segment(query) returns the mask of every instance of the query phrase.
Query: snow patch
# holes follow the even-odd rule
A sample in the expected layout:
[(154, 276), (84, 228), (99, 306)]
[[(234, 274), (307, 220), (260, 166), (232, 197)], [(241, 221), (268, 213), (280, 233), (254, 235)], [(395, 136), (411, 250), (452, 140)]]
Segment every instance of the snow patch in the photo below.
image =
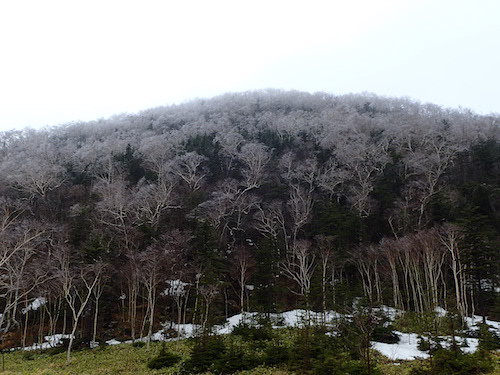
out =
[(448, 312), (448, 311), (443, 308), (439, 306), (437, 306), (434, 310), (438, 317), (445, 317)]
[(117, 345), (123, 343), (119, 341), (113, 338), (113, 339), (106, 341), (106, 344), (109, 345)]
[(29, 311), (34, 310), (34, 311), (39, 309), (42, 305), (44, 305), (47, 301), (45, 297), (38, 297), (34, 300), (24, 308), (22, 309), (22, 313), (25, 314)]
[[(322, 313), (298, 309), (280, 313), (273, 313), (267, 314), (251, 312), (246, 312), (229, 317), (223, 325), (214, 326), (213, 331), (217, 334), (230, 334), (241, 322), (253, 325), (258, 325), (259, 317), (265, 316), (271, 320), (273, 328), (288, 327), (301, 327), (309, 321), (312, 324), (327, 324), (331, 331), (326, 334), (335, 335), (335, 321), (340, 318), (350, 318), (350, 315), (343, 315), (333, 311)], [(419, 334), (411, 333), (394, 332), (400, 337), (399, 343), (391, 344), (376, 342), (371, 342), (373, 348), (392, 360), (412, 360), (418, 358), (428, 358), (429, 354), (418, 349)], [(194, 337), (201, 331), (201, 326), (193, 324), (179, 324), (169, 321), (162, 323), (163, 328), (152, 335), (151, 341), (173, 341), (185, 338)], [(48, 349), (62, 344), (62, 339), (71, 337), (68, 335), (58, 334), (50, 336), (45, 336), (43, 344), (36, 344), (23, 349), (27, 350)], [(464, 352), (471, 353), (477, 350), (478, 344), (478, 338), (469, 338), (455, 337), (456, 342)], [(387, 306), (383, 306), (377, 310), (385, 313), (390, 320), (394, 320), (402, 311)], [(482, 323), (482, 317), (475, 315), (466, 319), (467, 324), (473, 329), (477, 329), (476, 323)], [(493, 331), (500, 333), (500, 322), (486, 320), (487, 324), (491, 326)], [(112, 339), (105, 342), (109, 345), (116, 345), (124, 343), (132, 343), (132, 339), (122, 342)], [(451, 344), (451, 337), (440, 337), (443, 346), (448, 348)], [(178, 334), (174, 337), (169, 337), (166, 332), (174, 328)], [(443, 308), (435, 311), (442, 316), (447, 314)], [(142, 337), (134, 341), (148, 342), (148, 337)], [(176, 288), (180, 285), (187, 284), (174, 282), (172, 285)]]
[(390, 344), (377, 342), (371, 342), (373, 348), (392, 360), (412, 360), (418, 358), (428, 358), (428, 354), (417, 349), (418, 341), (418, 335), (411, 333), (403, 333), (395, 331), (400, 337), (400, 341), (394, 344)]
[[(405, 333), (394, 331), (400, 338), (400, 342), (394, 344), (390, 344), (378, 342), (371, 342), (373, 348), (392, 360), (411, 360), (421, 358), (428, 358), (429, 354), (418, 349), (419, 335), (412, 333)], [(455, 339), (456, 344), (466, 353), (474, 353), (477, 349), (479, 340), (475, 338), (465, 338), (456, 336)], [(439, 338), (442, 346), (446, 348), (450, 348), (452, 344), (451, 336), (443, 336)], [(419, 336), (425, 339), (429, 339), (424, 336)]]
[[(470, 328), (472, 330), (478, 330), (477, 324), (479, 324), (483, 323), (483, 317), (478, 315), (474, 315), (471, 317), (466, 317), (465, 319), (467, 324)], [(494, 321), (487, 319), (485, 319), (486, 324), (490, 326), (491, 326), (490, 330), (494, 331), (498, 334), (500, 334), (500, 322)]]
[(44, 338), (44, 342), (42, 343), (36, 343), (30, 346), (29, 346), (22, 348), (17, 348), (13, 350), (20, 349), (29, 351), (32, 350), (38, 350), (42, 349), (43, 350), (55, 347), (62, 345), (62, 340), (65, 339), (70, 339), (72, 335), (68, 334), (54, 334), (56, 335), (45, 336)]

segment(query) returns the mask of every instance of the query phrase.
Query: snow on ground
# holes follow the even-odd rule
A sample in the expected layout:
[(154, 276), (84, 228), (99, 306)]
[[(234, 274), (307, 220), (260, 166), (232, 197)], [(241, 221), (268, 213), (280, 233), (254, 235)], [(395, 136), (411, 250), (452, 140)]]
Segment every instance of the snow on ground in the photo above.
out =
[(171, 322), (167, 321), (163, 323), (162, 322), (163, 329), (157, 332), (165, 333), (164, 332), (168, 329), (173, 329), (178, 332), (180, 333), (180, 337), (187, 338), (196, 336), (199, 331), (201, 328), (201, 326), (194, 324), (189, 323), (185, 324), (178, 324), (174, 322)]
[(412, 360), (418, 358), (427, 358), (428, 354), (417, 349), (418, 341), (418, 335), (413, 333), (403, 333), (395, 331), (396, 335), (397, 333), (400, 338), (400, 342), (394, 344), (390, 344), (377, 342), (372, 342), (373, 348), (378, 351), (392, 360)]
[[(394, 331), (400, 338), (400, 342), (393, 344), (389, 344), (377, 342), (372, 342), (373, 348), (392, 360), (412, 360), (418, 358), (428, 358), (428, 353), (418, 350), (418, 335), (414, 333), (405, 333)], [(347, 316), (332, 311), (321, 313), (297, 309), (278, 314), (274, 313), (265, 315), (270, 318), (274, 328), (287, 327), (302, 327), (307, 320), (314, 323), (332, 322), (339, 318)], [(181, 338), (194, 337), (200, 332), (201, 326), (192, 324), (179, 324), (167, 321), (162, 324), (163, 328), (152, 335), (151, 341), (173, 341)], [(234, 328), (242, 322), (254, 325), (258, 324), (258, 320), (263, 314), (252, 312), (245, 312), (228, 318), (225, 324), (214, 327), (214, 333), (221, 334), (230, 334)], [(26, 350), (47, 349), (61, 344), (63, 339), (71, 336), (59, 334), (51, 336), (46, 336), (43, 343), (24, 348)], [(476, 351), (479, 339), (455, 337), (456, 341), (464, 351), (470, 353)], [(387, 306), (383, 306), (377, 310), (384, 312), (390, 320), (394, 320), (402, 311)], [(481, 317), (476, 315), (465, 320), (471, 329), (477, 329), (474, 325), (483, 321)], [(486, 320), (486, 323), (493, 327), (496, 332), (500, 333), (500, 322)], [(115, 345), (125, 343), (132, 343), (132, 339), (122, 342), (115, 339), (105, 341), (109, 345)], [(169, 337), (164, 333), (169, 329), (173, 329), (180, 333), (179, 337)], [(450, 346), (451, 337), (441, 337), (444, 346)], [(444, 309), (435, 310), (440, 315), (447, 313)], [(134, 340), (138, 341), (147, 342), (147, 336)]]
[[(466, 317), (465, 319), (470, 329), (474, 330), (479, 329), (475, 325), (483, 322), (483, 316), (474, 315), (471, 317)], [(491, 330), (493, 330), (500, 334), (500, 322), (494, 321), (487, 319), (486, 320), (486, 324), (492, 327)]]
[(111, 345), (117, 345), (123, 343), (115, 339), (111, 339), (111, 340), (106, 341), (106, 344)]
[[(476, 338), (467, 338), (455, 337), (455, 338), (463, 351), (467, 353), (472, 353), (476, 351), (479, 343), (479, 340)], [(464, 346), (464, 340), (465, 342), (467, 346)]]
[(221, 334), (231, 333), (234, 327), (238, 325), (241, 322), (256, 325), (259, 317), (264, 315), (270, 319), (273, 325), (273, 328), (292, 327), (302, 327), (309, 320), (312, 324), (327, 323), (344, 316), (340, 314), (332, 311), (330, 311), (323, 313), (298, 309), (280, 313), (273, 313), (267, 314), (247, 312), (242, 314), (238, 314), (228, 318), (226, 324), (215, 327), (216, 333)]
[[(328, 312), (325, 314), (313, 312), (308, 312), (305, 310), (293, 310), (279, 314), (277, 313), (266, 314), (273, 323), (273, 328), (290, 327), (302, 327), (306, 319), (310, 319), (313, 322), (328, 322), (340, 317), (342, 315), (335, 312)], [(200, 332), (201, 326), (193, 324), (178, 324), (174, 322), (167, 321), (162, 324), (164, 328), (153, 334), (151, 341), (168, 341), (177, 340), (177, 337), (167, 338), (164, 331), (170, 328), (174, 329), (180, 333), (180, 338), (194, 337)], [(252, 312), (247, 312), (242, 314), (238, 314), (228, 318), (225, 324), (221, 325), (216, 325), (213, 329), (214, 333), (219, 334), (228, 334), (232, 332), (234, 328), (242, 322), (254, 325), (257, 324), (258, 318), (264, 314)], [(115, 339), (107, 341), (111, 346), (120, 343), (132, 343), (132, 340), (120, 342)], [(148, 337), (143, 337), (135, 340), (146, 342)]]
[[(372, 342), (373, 348), (380, 352), (384, 355), (393, 360), (410, 360), (418, 358), (427, 358), (429, 354), (418, 350), (418, 335), (411, 333), (394, 332), (400, 336), (400, 342), (395, 344), (389, 344), (377, 342)], [(476, 338), (469, 338), (455, 337), (455, 340), (464, 352), (469, 353), (474, 353), (477, 349), (479, 340)], [(482, 322), (482, 317), (477, 315), (464, 318), (468, 326), (473, 331), (478, 329), (477, 324)], [(381, 308), (392, 321), (396, 316), (403, 312), (392, 308), (384, 306)], [(500, 334), (500, 322), (498, 322), (486, 319), (486, 324), (491, 326), (490, 330)], [(444, 317), (448, 312), (441, 307), (436, 307), (435, 311), (438, 317)], [(451, 337), (447, 336), (441, 337), (443, 346), (447, 347), (451, 346)]]
[(56, 335), (46, 336), (44, 338), (44, 342), (42, 343), (38, 343), (22, 348), (17, 348), (13, 350), (19, 349), (26, 350), (38, 350), (43, 349), (43, 350), (51, 348), (58, 346), (62, 344), (62, 339), (68, 339), (72, 336), (69, 334), (54, 334)]
[[(374, 349), (392, 360), (411, 360), (419, 358), (427, 358), (429, 357), (428, 353), (419, 350), (418, 347), (419, 335), (412, 333), (405, 333), (394, 331), (400, 338), (399, 343), (391, 344), (376, 342), (371, 342)], [(477, 349), (479, 340), (475, 338), (469, 338), (455, 337), (456, 342), (465, 353), (474, 353)], [(445, 347), (451, 347), (451, 337), (439, 337), (443, 340), (442, 345)]]
[(448, 312), (448, 311), (443, 308), (439, 306), (436, 306), (434, 310), (438, 317), (445, 317)]
[[(418, 335), (414, 333), (405, 333), (394, 331), (400, 338), (400, 342), (393, 344), (389, 344), (377, 342), (372, 342), (373, 348), (392, 360), (412, 360), (418, 358), (428, 358), (428, 353), (418, 350)], [(276, 313), (266, 314), (271, 320), (274, 328), (289, 327), (302, 327), (308, 318), (313, 323), (327, 322), (331, 322), (338, 318), (345, 317), (344, 315), (331, 311), (324, 314), (315, 312), (297, 309), (277, 314)], [(229, 317), (224, 325), (219, 325), (214, 327), (214, 333), (221, 334), (228, 334), (232, 332), (234, 328), (242, 322), (254, 325), (258, 324), (258, 319), (262, 314), (251, 312), (247, 312)], [(180, 338), (193, 337), (200, 331), (201, 327), (197, 325), (189, 324), (183, 324), (179, 325), (172, 322), (166, 322), (162, 325), (166, 328), (172, 328), (181, 332)], [(477, 349), (478, 339), (472, 338), (466, 338), (467, 346), (464, 346), (464, 339), (460, 337), (455, 337), (456, 341), (462, 348), (466, 352), (473, 352)], [(378, 311), (383, 311), (390, 320), (394, 320), (399, 315), (404, 312), (387, 306), (382, 306)], [(152, 341), (171, 341), (179, 339), (177, 338), (166, 338), (163, 329), (153, 334)], [(442, 337), (443, 341), (443, 346), (449, 346), (451, 339), (448, 337)], [(486, 321), (496, 327), (500, 327), (500, 322)], [(111, 345), (119, 343), (116, 339), (108, 341)], [(147, 341), (147, 337), (143, 337), (135, 341)], [(480, 321), (480, 317), (475, 317), (475, 321)], [(446, 313), (439, 309), (438, 314)], [(130, 343), (133, 341), (129, 340), (123, 343)]]

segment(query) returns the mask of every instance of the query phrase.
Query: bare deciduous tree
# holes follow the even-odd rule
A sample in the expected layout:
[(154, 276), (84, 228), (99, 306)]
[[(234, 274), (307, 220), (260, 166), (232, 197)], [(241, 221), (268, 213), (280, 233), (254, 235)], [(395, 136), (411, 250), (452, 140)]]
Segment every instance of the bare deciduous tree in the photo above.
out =
[(203, 170), (202, 165), (206, 160), (207, 158), (195, 152), (190, 152), (177, 157), (170, 163), (170, 170), (183, 181), (187, 184), (188, 188), (193, 192), (199, 190), (202, 186), (206, 174)]
[(201, 325), (202, 332), (206, 332), (208, 326), (210, 307), (212, 303), (220, 291), (218, 285), (202, 285), (199, 289), (200, 293), (203, 298), (205, 306), (204, 312), (202, 320), (202, 327)]
[(248, 301), (248, 281), (251, 275), (252, 268), (254, 267), (255, 263), (250, 250), (247, 246), (240, 245), (235, 247), (231, 254), (233, 263), (236, 266), (234, 272), (232, 272), (237, 281), (239, 289), (239, 298), (240, 312), (244, 314), (245, 308), (245, 298), (246, 296)]
[[(4, 200), (4, 205), (0, 214), (0, 298), (2, 309), (0, 316), (0, 331), (6, 332), (10, 329), (11, 324), (18, 325), (16, 318), (19, 304), (30, 297), (31, 292), (48, 279), (45, 268), (36, 266), (35, 259), (37, 259), (37, 248), (44, 238), (45, 230), (37, 222), (20, 219), (22, 212), (15, 209)], [(41, 265), (43, 260), (38, 259)]]
[(402, 294), (400, 288), (400, 283), (398, 269), (399, 271), (399, 264), (398, 260), (400, 256), (399, 251), (399, 245), (397, 240), (384, 238), (380, 245), (381, 254), (384, 256), (388, 263), (390, 268), (392, 285), (393, 293), (393, 302), (396, 309), (404, 309), (403, 300)]
[(214, 140), (217, 144), (221, 146), (221, 153), (225, 156), (224, 164), (226, 172), (226, 178), (232, 169), (233, 169), (234, 163), (239, 153), (240, 149), (244, 142), (243, 136), (236, 131), (230, 131), (228, 132), (221, 132), (217, 134)]
[(455, 301), (457, 310), (462, 317), (468, 316), (468, 307), (465, 271), (461, 258), (461, 253), (459, 244), (462, 237), (462, 235), (458, 227), (454, 225), (448, 224), (442, 227), (440, 233), (440, 238), (442, 243), (448, 252), (451, 259), (451, 263), (450, 266), (452, 273), (455, 291)]
[(300, 186), (296, 185), (291, 185), (290, 197), (287, 203), (289, 208), (292, 221), (292, 242), (295, 242), (297, 240), (299, 231), (310, 221), (313, 207), (313, 203), (312, 192)]
[(285, 224), (285, 220), (282, 206), (283, 206), (281, 202), (277, 201), (273, 201), (264, 208), (260, 204), (257, 208), (254, 218), (256, 222), (255, 227), (260, 233), (267, 237), (271, 239), (276, 240), (280, 234), (286, 236)]
[(147, 346), (149, 348), (152, 337), (154, 324), (154, 316), (157, 297), (158, 287), (161, 281), (164, 258), (164, 253), (162, 249), (156, 246), (151, 246), (137, 256), (139, 271), (139, 278), (141, 283), (144, 287), (146, 292), (147, 310), (144, 318), (144, 322), (148, 319), (149, 325), (148, 323)]
[(298, 240), (294, 242), (291, 251), (287, 252), (285, 261), (281, 263), (281, 267), (286, 276), (296, 283), (300, 291), (296, 293), (305, 297), (307, 308), (309, 308), (309, 298), (311, 287), (311, 281), (314, 270), (316, 266), (316, 254), (312, 251), (310, 242), (306, 240)]
[[(329, 279), (330, 270), (334, 270), (334, 265), (332, 264), (334, 260), (334, 236), (327, 236), (321, 235), (315, 237), (319, 250), (319, 256), (321, 267), (321, 280), (322, 302), (322, 312), (325, 314), (327, 307), (327, 287)], [(330, 280), (333, 282), (329, 283), (334, 287), (334, 280)], [(332, 276), (335, 272), (331, 272)], [(333, 294), (336, 292), (333, 290)], [(325, 315), (322, 317), (325, 319)]]
[[(107, 276), (104, 272), (100, 272), (99, 277), (95, 286), (92, 291), (93, 298), (95, 306), (94, 307), (94, 317), (93, 324), (92, 341), (95, 345), (96, 341), (99, 313), (99, 303), (104, 290), (105, 282), (109, 280)], [(103, 265), (103, 271), (105, 271), (105, 265)]]
[(380, 275), (380, 261), (378, 248), (372, 245), (361, 246), (354, 250), (351, 255), (354, 262), (357, 266), (362, 278), (363, 288), (365, 295), (368, 297), (370, 304), (382, 302), (382, 295)]
[(133, 195), (135, 200), (137, 221), (144, 222), (151, 226), (155, 230), (157, 230), (162, 216), (166, 210), (181, 207), (177, 204), (177, 198), (175, 192), (174, 193), (175, 182), (164, 178), (159, 180), (158, 184), (149, 184), (142, 180), (139, 182), (134, 190)]
[(71, 362), (71, 351), (80, 319), (90, 299), (95, 288), (99, 281), (104, 268), (103, 263), (98, 263), (87, 265), (74, 263), (71, 258), (69, 249), (61, 244), (54, 253), (57, 264), (55, 265), (58, 278), (60, 280), (61, 286), (64, 296), (72, 315), (72, 327), (67, 352), (67, 362)]
[(420, 229), (426, 225), (426, 210), (431, 200), (440, 190), (440, 183), (445, 173), (453, 163), (456, 156), (464, 147), (460, 142), (454, 139), (444, 131), (436, 129), (432, 129), (416, 137), (406, 137), (395, 141), (397, 145), (404, 154), (402, 161), (401, 175), (406, 184), (404, 194), (404, 196), (411, 210), (417, 213), (416, 223)]
[(348, 172), (340, 167), (336, 161), (330, 158), (326, 164), (321, 170), (318, 175), (318, 186), (327, 193), (331, 200), (334, 196), (340, 197), (341, 193), (342, 186), (348, 178)]
[(11, 150), (8, 158), (2, 163), (0, 163), (0, 170), (7, 180), (17, 188), (29, 194), (31, 198), (38, 196), (44, 198), (48, 192), (61, 186), (66, 179), (65, 170), (60, 162), (62, 160), (57, 147), (50, 139), (46, 132), (41, 132), (29, 131), (20, 139), (11, 146), (18, 149)]
[(361, 217), (365, 217), (369, 215), (371, 211), (370, 194), (373, 190), (376, 178), (382, 173), (389, 159), (387, 153), (387, 145), (384, 141), (376, 143), (367, 136), (360, 133), (350, 134), (339, 137), (335, 150), (335, 156), (339, 166), (344, 171), (340, 176), (346, 179), (346, 186), (348, 190), (345, 192), (348, 199)]
[(238, 157), (242, 162), (244, 166), (242, 171), (243, 179), (244, 192), (252, 189), (259, 188), (265, 175), (265, 169), (271, 158), (271, 153), (266, 146), (258, 143), (247, 143), (241, 147), (241, 151), (238, 153)]

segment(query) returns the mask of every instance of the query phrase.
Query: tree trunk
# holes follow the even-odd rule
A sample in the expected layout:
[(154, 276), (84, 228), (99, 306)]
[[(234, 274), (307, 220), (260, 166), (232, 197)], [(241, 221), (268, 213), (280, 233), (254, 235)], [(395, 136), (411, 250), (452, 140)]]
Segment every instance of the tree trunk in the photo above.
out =
[(99, 299), (97, 298), (95, 302), (96, 302), (95, 307), (95, 311), (93, 325), (93, 331), (92, 340), (95, 344), (96, 340), (97, 328), (98, 319), (99, 307)]
[(71, 359), (71, 351), (73, 344), (76, 331), (78, 324), (78, 319), (75, 315), (74, 317), (73, 328), (71, 332), (70, 339), (68, 346), (67, 353), (67, 363), (70, 363)]

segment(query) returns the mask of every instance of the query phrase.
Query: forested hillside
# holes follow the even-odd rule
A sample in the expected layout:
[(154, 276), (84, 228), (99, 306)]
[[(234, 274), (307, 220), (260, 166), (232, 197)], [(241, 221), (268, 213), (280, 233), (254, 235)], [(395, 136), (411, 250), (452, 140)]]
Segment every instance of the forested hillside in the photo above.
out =
[(439, 306), (462, 316), (477, 314), (499, 319), (500, 179), (500, 118), (397, 99), (365, 95), (337, 96), (296, 92), (266, 91), (233, 94), (86, 123), (70, 124), (46, 130), (31, 130), (0, 133), (0, 327), (6, 348), (27, 345), (50, 333), (73, 333), (92, 340), (120, 337), (132, 339), (153, 334), (163, 321), (192, 322), (207, 327), (239, 311), (275, 312), (298, 307), (321, 311), (348, 311), (361, 296), (367, 306), (388, 305), (423, 315)]

